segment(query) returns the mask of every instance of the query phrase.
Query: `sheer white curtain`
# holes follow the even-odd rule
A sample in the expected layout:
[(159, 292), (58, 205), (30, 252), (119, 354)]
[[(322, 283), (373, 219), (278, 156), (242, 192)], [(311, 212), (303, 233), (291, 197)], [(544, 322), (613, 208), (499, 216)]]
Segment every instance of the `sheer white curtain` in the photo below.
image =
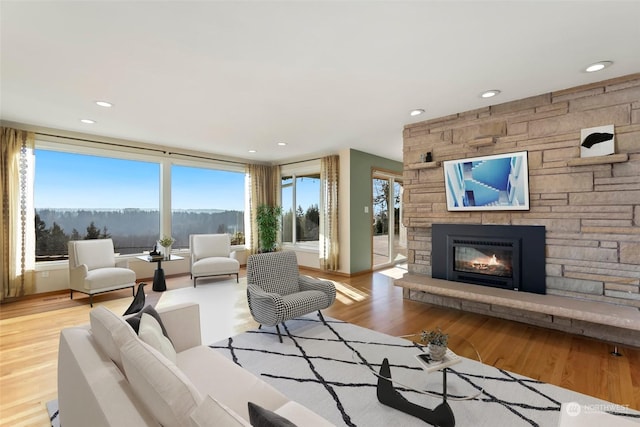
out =
[(247, 233), (249, 249), (250, 253), (255, 253), (259, 250), (258, 230), (256, 226), (256, 215), (258, 206), (265, 204), (271, 206), (275, 206), (279, 205), (279, 197), (278, 197), (280, 177), (280, 170), (279, 166), (248, 164), (247, 169), (249, 192), (249, 232)]
[(320, 232), (320, 265), (323, 270), (336, 271), (339, 269), (339, 242), (338, 235), (339, 221), (338, 192), (339, 170), (339, 155), (325, 157), (321, 159), (321, 188), (322, 206), (323, 214), (321, 215)]
[(2, 261), (2, 292), (0, 296), (0, 300), (18, 297), (33, 293), (35, 261), (35, 236), (33, 194), (34, 166), (33, 152), (34, 144), (34, 133), (10, 128), (2, 127), (0, 137), (0, 186), (2, 190), (2, 202), (1, 236), (0, 253)]

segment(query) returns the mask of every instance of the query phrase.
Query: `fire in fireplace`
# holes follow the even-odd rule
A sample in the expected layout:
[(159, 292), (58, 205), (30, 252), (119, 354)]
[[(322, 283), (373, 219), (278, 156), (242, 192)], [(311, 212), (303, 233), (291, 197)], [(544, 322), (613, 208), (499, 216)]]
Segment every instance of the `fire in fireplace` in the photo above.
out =
[(432, 277), (481, 285), (538, 293), (546, 293), (544, 263), (545, 227), (533, 226), (498, 226), (435, 224), (432, 231)]
[(460, 272), (468, 272), (503, 277), (511, 278), (513, 274), (512, 263), (512, 255), (510, 250), (495, 249), (489, 248), (485, 250), (478, 247), (455, 246), (454, 251), (454, 270)]

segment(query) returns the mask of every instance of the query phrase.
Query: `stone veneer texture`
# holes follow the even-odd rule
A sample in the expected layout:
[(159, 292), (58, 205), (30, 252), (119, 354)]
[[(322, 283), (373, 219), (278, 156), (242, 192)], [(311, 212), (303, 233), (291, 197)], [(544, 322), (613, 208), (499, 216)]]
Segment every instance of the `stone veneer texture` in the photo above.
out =
[[(408, 261), (410, 274), (431, 276), (431, 224), (436, 223), (526, 225), (544, 225), (546, 229), (546, 271), (547, 293), (640, 307), (640, 73), (628, 76), (564, 90), (408, 125), (404, 129), (404, 223), (408, 230)], [(530, 211), (447, 212), (443, 168), (420, 163), (420, 155), (431, 151), (435, 162), (528, 150), (530, 201)], [(615, 126), (615, 153), (629, 156), (627, 160), (613, 163), (606, 158), (598, 158), (599, 164), (573, 166), (570, 161), (580, 158), (580, 129), (611, 124)], [(473, 143), (489, 140), (489, 145), (474, 147)]]

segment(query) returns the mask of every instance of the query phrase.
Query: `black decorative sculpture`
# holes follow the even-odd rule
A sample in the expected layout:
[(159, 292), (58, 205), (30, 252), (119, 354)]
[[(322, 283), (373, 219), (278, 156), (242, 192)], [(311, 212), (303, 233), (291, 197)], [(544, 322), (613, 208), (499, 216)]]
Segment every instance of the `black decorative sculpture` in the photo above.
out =
[[(405, 398), (393, 387), (388, 359), (386, 357), (382, 363), (378, 379), (377, 390), (377, 396), (379, 401), (388, 406), (418, 418), (428, 423), (438, 427), (455, 427), (455, 418), (451, 409), (446, 400), (446, 391), (443, 395), (443, 402), (432, 410), (410, 402)], [(444, 386), (446, 388), (446, 380)]]
[(586, 137), (581, 145), (589, 150), (593, 145), (603, 142), (608, 141), (612, 139), (614, 135), (610, 133), (601, 133), (597, 132), (591, 134)]
[(144, 286), (146, 285), (143, 281), (138, 285), (138, 289), (131, 304), (124, 313), (123, 316), (134, 314), (138, 312), (144, 308), (145, 304), (146, 297), (144, 291)]

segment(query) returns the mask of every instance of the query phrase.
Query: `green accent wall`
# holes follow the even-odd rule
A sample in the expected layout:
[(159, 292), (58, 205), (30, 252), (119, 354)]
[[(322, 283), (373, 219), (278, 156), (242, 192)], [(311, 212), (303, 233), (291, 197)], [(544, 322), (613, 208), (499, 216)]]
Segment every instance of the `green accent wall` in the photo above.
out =
[[(382, 169), (403, 174), (403, 163), (356, 150), (350, 150), (350, 210), (351, 214), (350, 221), (350, 244), (351, 248), (350, 259), (350, 273), (356, 273), (372, 269), (371, 261), (372, 243), (372, 215), (371, 211), (372, 195), (372, 169)], [(365, 206), (369, 207), (369, 213), (364, 212)]]

